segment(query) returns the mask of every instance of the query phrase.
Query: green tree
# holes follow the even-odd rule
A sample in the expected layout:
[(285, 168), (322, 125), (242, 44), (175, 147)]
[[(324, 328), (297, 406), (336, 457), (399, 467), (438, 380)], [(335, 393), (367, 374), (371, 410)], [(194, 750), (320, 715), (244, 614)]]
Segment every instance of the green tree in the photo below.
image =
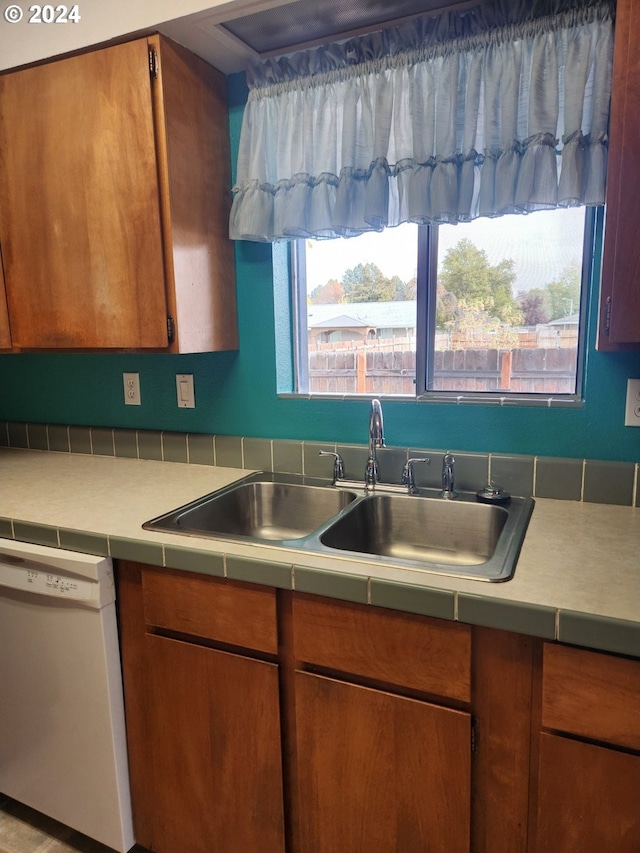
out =
[(409, 285), (401, 280), (399, 276), (395, 275), (388, 281), (393, 291), (393, 300), (396, 301), (405, 300), (411, 298), (407, 294)]
[(470, 307), (483, 309), (490, 300), (490, 288), (488, 274), (489, 266), (485, 252), (479, 249), (468, 239), (461, 239), (453, 248), (449, 249), (443, 261), (441, 271), (439, 275), (439, 282), (447, 293), (451, 293), (458, 299), (464, 299)]
[(453, 327), (458, 312), (458, 301), (454, 294), (449, 292), (439, 283), (437, 287), (436, 306), (436, 327), (442, 330)]
[(485, 313), (490, 317), (512, 325), (519, 324), (522, 316), (513, 294), (513, 287), (516, 277), (514, 260), (505, 259), (494, 265), (489, 264), (486, 253), (477, 247), (468, 239), (461, 239), (445, 256), (439, 276), (439, 283), (447, 293), (453, 294), (458, 301), (463, 301), (468, 310)]
[(363, 264), (361, 263), (345, 272), (341, 280), (346, 302), (368, 302), (393, 301), (395, 294), (395, 287), (391, 279), (386, 278), (376, 264), (369, 262)]
[[(491, 346), (500, 349), (512, 349), (518, 347), (518, 331), (515, 327), (489, 315), (485, 310), (469, 307), (463, 300), (459, 300), (455, 321), (450, 328), (454, 331), (460, 333), (467, 341), (474, 339), (484, 341), (490, 336)], [(465, 348), (464, 344), (454, 344), (453, 348)], [(486, 346), (486, 342), (479, 345)]]
[(414, 275), (406, 284), (404, 284), (402, 295), (397, 298), (405, 300), (416, 300), (417, 296), (417, 279)]
[(335, 304), (347, 302), (369, 302), (410, 300), (416, 298), (416, 277), (405, 283), (399, 276), (395, 275), (390, 278), (385, 277), (381, 270), (373, 262), (361, 263), (345, 272), (340, 283), (335, 279), (329, 280), (326, 284), (315, 287), (307, 297), (310, 304)]
[(566, 317), (579, 311), (580, 304), (581, 272), (579, 264), (575, 263), (566, 267), (558, 280), (548, 283), (545, 288), (547, 296), (546, 304), (550, 320)]
[(530, 289), (529, 291), (518, 294), (518, 304), (524, 315), (524, 324), (533, 325), (569, 316), (578, 312), (580, 307), (581, 271), (579, 264), (575, 263), (566, 267), (558, 279), (548, 283), (543, 287)]
[(511, 325), (519, 325), (522, 321), (522, 314), (513, 293), (513, 285), (516, 279), (515, 261), (505, 259), (498, 264), (489, 268), (489, 282), (492, 299), (492, 305), (486, 307), (490, 314), (505, 323)]

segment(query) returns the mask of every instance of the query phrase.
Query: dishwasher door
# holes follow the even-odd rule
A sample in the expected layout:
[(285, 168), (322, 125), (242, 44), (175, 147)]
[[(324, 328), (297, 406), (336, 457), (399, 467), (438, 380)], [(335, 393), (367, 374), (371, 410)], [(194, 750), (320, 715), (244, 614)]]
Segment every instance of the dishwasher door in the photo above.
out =
[(128, 774), (120, 660), (115, 607), (115, 587), (110, 559), (0, 539), (0, 792), (11, 797), (123, 853), (134, 845)]

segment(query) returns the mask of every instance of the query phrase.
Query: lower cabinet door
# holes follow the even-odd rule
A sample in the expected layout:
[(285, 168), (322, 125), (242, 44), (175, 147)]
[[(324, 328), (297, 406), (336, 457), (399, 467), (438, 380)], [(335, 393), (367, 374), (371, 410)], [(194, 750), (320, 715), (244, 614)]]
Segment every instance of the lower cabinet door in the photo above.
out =
[(540, 755), (536, 853), (638, 853), (640, 849), (640, 757), (558, 736), (542, 733), (540, 744)]
[(145, 636), (149, 696), (148, 723), (151, 748), (154, 798), (153, 850), (162, 853), (279, 853), (284, 850), (283, 809), (278, 676), (277, 665), (153, 635)]
[(470, 714), (304, 672), (295, 672), (296, 765), (297, 769), (296, 816), (297, 838), (296, 853), (465, 853), (470, 850)]

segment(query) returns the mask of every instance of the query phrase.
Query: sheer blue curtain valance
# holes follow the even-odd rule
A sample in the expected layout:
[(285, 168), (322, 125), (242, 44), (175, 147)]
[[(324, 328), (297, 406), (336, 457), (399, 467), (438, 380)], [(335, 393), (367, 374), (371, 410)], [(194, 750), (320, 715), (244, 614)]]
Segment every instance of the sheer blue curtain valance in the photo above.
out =
[(502, 20), (497, 6), (414, 21), (402, 27), (270, 61), (253, 70), (243, 120), (230, 225), (231, 238), (261, 241), (349, 236), (406, 222), (443, 223), (564, 206), (604, 203), (613, 39), (612, 6), (605, 2), (515, 22)]

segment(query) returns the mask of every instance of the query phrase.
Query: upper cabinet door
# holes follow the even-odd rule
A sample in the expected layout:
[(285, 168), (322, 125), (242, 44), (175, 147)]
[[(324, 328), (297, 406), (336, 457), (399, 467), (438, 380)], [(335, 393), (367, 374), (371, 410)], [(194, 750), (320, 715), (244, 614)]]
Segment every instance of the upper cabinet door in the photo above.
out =
[(157, 151), (161, 184), (162, 213), (170, 315), (175, 318), (175, 339), (172, 351), (191, 352), (238, 349), (235, 281), (234, 244), (229, 238), (229, 214), (231, 206), (231, 165), (225, 78), (222, 74), (182, 47), (161, 36), (152, 36), (149, 41), (159, 73), (153, 82), (154, 104), (157, 123)]
[(640, 3), (636, 0), (618, 0), (617, 4), (608, 167), (608, 180), (598, 347), (602, 350), (625, 348), (619, 345), (640, 344), (640, 149), (638, 145), (640, 105), (640, 53), (637, 42), (640, 25)]
[(0, 78), (0, 203), (2, 211), (2, 246), (13, 343), (17, 348), (167, 348), (165, 281), (154, 126), (147, 40), (136, 41), (8, 74)]

